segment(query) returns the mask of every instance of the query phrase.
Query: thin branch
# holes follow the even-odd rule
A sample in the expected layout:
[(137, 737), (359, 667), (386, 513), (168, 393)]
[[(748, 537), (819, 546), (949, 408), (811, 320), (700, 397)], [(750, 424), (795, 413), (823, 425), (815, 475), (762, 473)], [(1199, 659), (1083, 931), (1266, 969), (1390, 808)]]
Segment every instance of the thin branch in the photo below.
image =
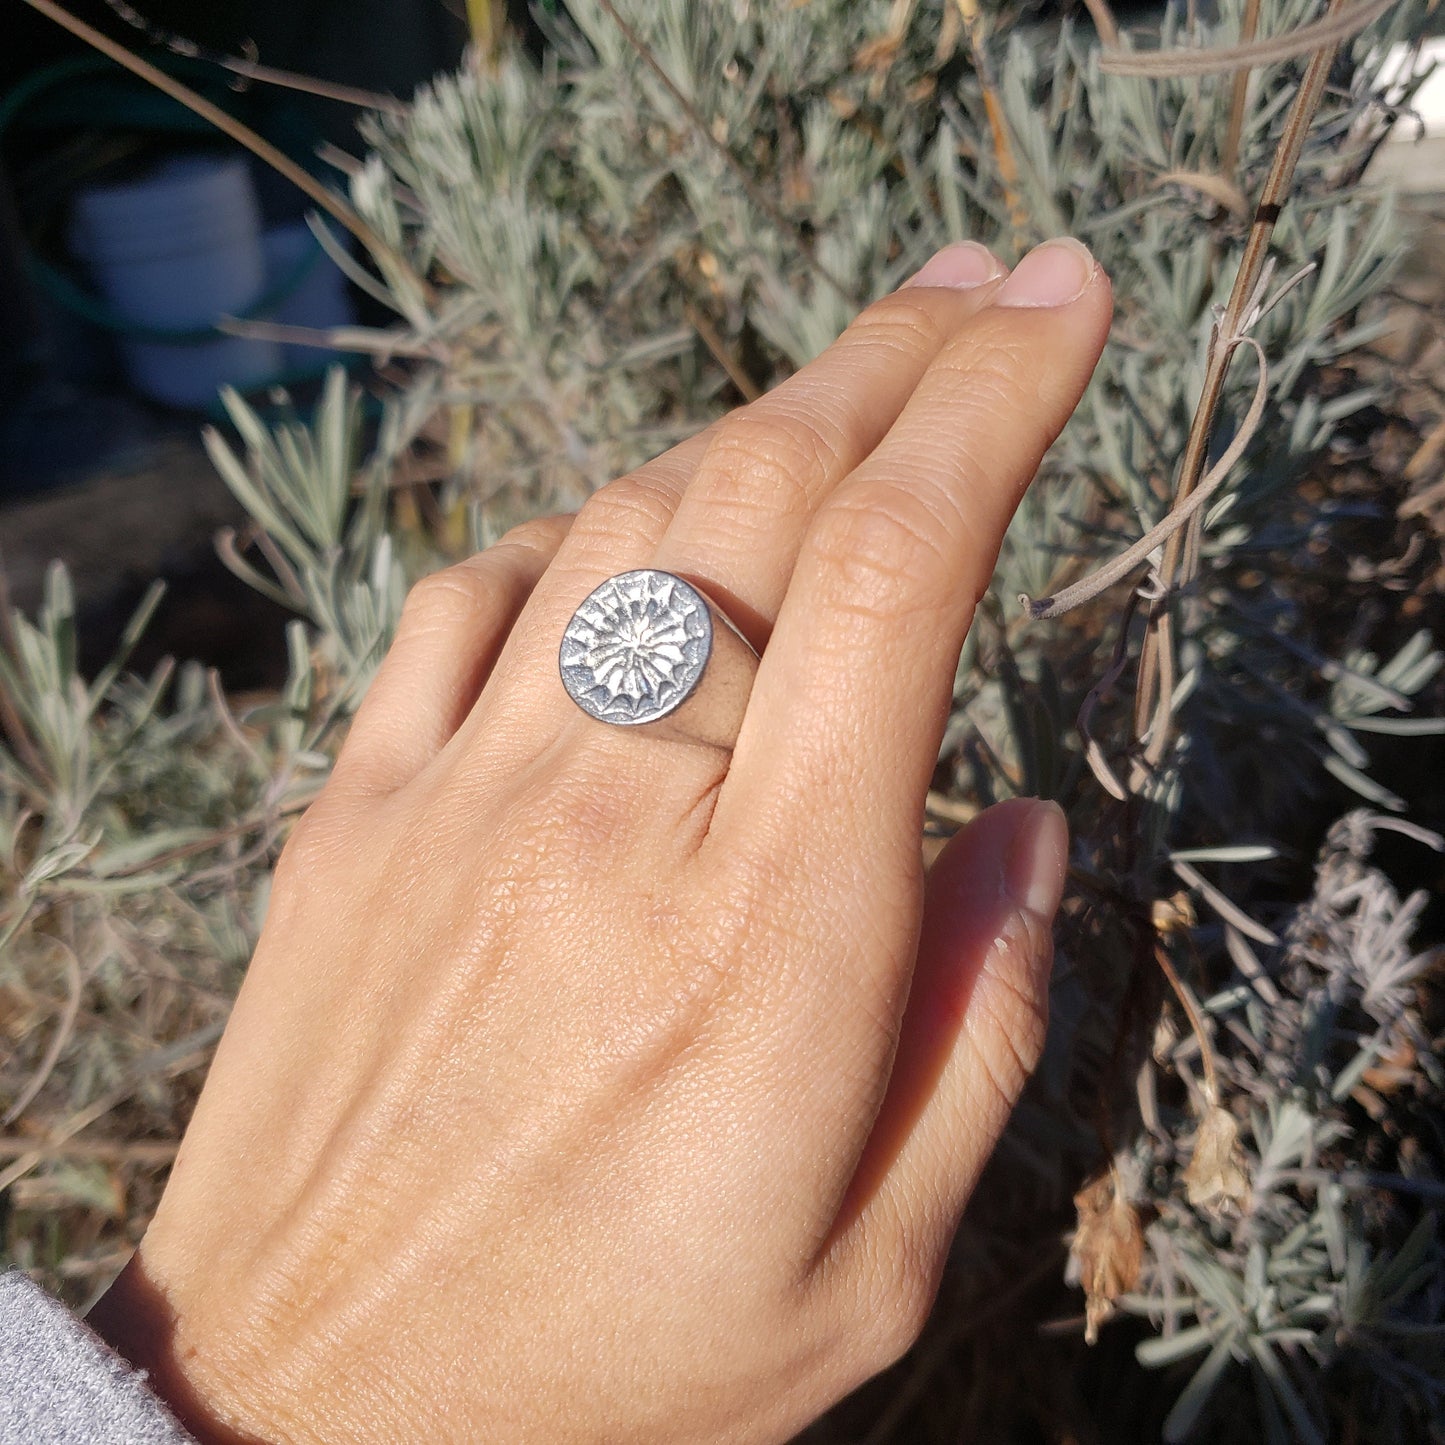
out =
[(1258, 923), (1186, 861), (1176, 858), (1170, 862), (1174, 872), (1187, 885), (1197, 890), (1219, 915), (1243, 934), (1271, 947), (1279, 944), (1280, 939), (1273, 931)]
[(39, 1153), (42, 1161), (64, 1158), (73, 1158), (120, 1164), (164, 1165), (173, 1161), (179, 1147), (179, 1141), (72, 1140), (61, 1144), (40, 1146), (35, 1138), (0, 1137), (0, 1159), (15, 1159)]
[[(1215, 345), (1211, 348), (1200, 398), (1194, 414), (1176, 487), (1176, 501), (1186, 500), (1202, 477), (1217, 413), (1223, 398), (1225, 381), (1232, 349), (1222, 342), (1242, 333), (1246, 314), (1256, 299), (1274, 228), (1288, 198), (1295, 170), (1324, 91), (1336, 49), (1331, 44), (1315, 52), (1290, 109), (1269, 174), (1264, 185)], [(1167, 743), (1173, 698), (1157, 687), (1160, 679), (1159, 650), (1162, 641), (1157, 621), (1170, 607), (1169, 593), (1192, 580), (1198, 565), (1198, 531), (1194, 525), (1169, 539), (1160, 571), (1166, 594), (1154, 607), (1142, 647), (1133, 721), (1135, 739), (1149, 735), (1151, 752), (1160, 758)], [(1344, 0), (1332, 0), (1337, 11)]]
[(259, 830), (273, 829), (282, 818), (302, 812), (313, 802), (317, 792), (277, 805), (270, 815), (253, 816), (219, 827), (203, 838), (190, 841), (147, 859), (127, 869), (120, 869), (107, 875), (107, 879), (121, 879), (162, 868), (174, 863), (218, 847), (228, 840)]
[(1029, 213), (1021, 198), (1017, 163), (1014, 157), (1007, 120), (997, 83), (987, 51), (979, 0), (956, 0), (957, 9), (962, 19), (972, 58), (975, 73), (982, 91), (986, 115), (989, 123), (995, 159), (1009, 212), (1015, 246), (1021, 250), (1028, 240)]
[(8, 1126), (18, 1119), (42, 1089), (55, 1069), (61, 1054), (73, 1031), (78, 1015), (83, 989), (83, 982), (79, 962), (73, 950), (61, 938), (50, 936), (49, 941), (58, 945), (63, 950), (68, 988), (67, 1000), (54, 1035), (35, 1073), (0, 1120), (0, 1126)]
[(1142, 564), (1160, 546), (1176, 536), (1196, 515), (1227, 478), (1258, 429), (1268, 398), (1268, 371), (1262, 347), (1250, 336), (1236, 336), (1222, 349), (1226, 360), (1239, 345), (1247, 345), (1254, 350), (1260, 367), (1255, 394), (1232, 442), (1196, 488), (1132, 546), (1107, 564), (1053, 596), (1035, 600), (1022, 593), (1018, 599), (1033, 620), (1052, 619), (1092, 599)]
[[(1220, 169), (1226, 181), (1232, 185), (1237, 169), (1251, 75), (1250, 69), (1246, 67), (1236, 71), (1232, 91), (1230, 116), (1220, 161)], [(1261, 0), (1247, 0), (1241, 23), (1241, 42), (1251, 44), (1257, 35)]]
[(219, 669), (210, 666), (206, 672), (206, 685), (216, 715), (224, 730), (244, 756), (248, 757), (262, 771), (266, 771), (266, 764), (255, 744), (245, 733), (233, 712), (225, 695)]
[(1275, 38), (1230, 46), (1201, 49), (1189, 48), (1148, 52), (1106, 52), (1100, 56), (1099, 67), (1103, 73), (1149, 79), (1177, 78), (1221, 73), (1300, 57), (1325, 46), (1332, 53), (1338, 45), (1388, 11), (1398, 0), (1364, 0), (1341, 13), (1337, 5), (1327, 17)]
[[(145, 35), (148, 40), (182, 58), (198, 60), (229, 71), (244, 79), (300, 91), (342, 103), (399, 114), (405, 112), (406, 106), (393, 97), (345, 85), (329, 82), (264, 65), (206, 47), (174, 31), (163, 28), (122, 0), (103, 0), (108, 8), (123, 22)], [(255, 42), (245, 41), (242, 47), (255, 54)]]
[(1199, 1048), (1205, 1079), (1204, 1086), (1207, 1102), (1212, 1107), (1219, 1104), (1220, 1094), (1216, 1062), (1202, 1013), (1195, 999), (1174, 968), (1162, 943), (1155, 942), (1155, 959), (1185, 1013)]
[(1129, 594), (1120, 623), (1113, 657), (1103, 676), (1091, 687), (1077, 714), (1076, 725), (1085, 744), (1085, 757), (1097, 780), (1118, 801), (1127, 801), (1128, 793), (1109, 764), (1101, 746), (1091, 729), (1095, 707), (1112, 699), (1113, 692), (1128, 663), (1129, 632), (1141, 597), (1136, 589)]
[(173, 1044), (155, 1051), (138, 1065), (124, 1083), (74, 1114), (47, 1137), (36, 1139), (30, 1152), (22, 1155), (8, 1168), (0, 1171), (0, 1194), (43, 1162), (52, 1152), (126, 1100), (149, 1078), (174, 1076), (206, 1063), (211, 1055), (212, 1047), (224, 1029), (224, 1019), (205, 1026)]
[(1104, 45), (1110, 49), (1117, 48), (1120, 40), (1120, 30), (1111, 8), (1107, 0), (1084, 0), (1084, 4), (1094, 23), (1096, 31)]
[(732, 355), (721, 336), (708, 318), (692, 305), (684, 307), (686, 317), (710, 353), (722, 368), (747, 402), (757, 401), (763, 394), (763, 390), (746, 372), (739, 361)]
[(388, 95), (267, 66), (237, 57), (204, 57), (214, 64), (246, 79), (280, 88), (291, 89), (343, 104), (398, 116), (407, 115), (409, 108), (406, 103)]
[(401, 331), (353, 326), (318, 328), (267, 321), (222, 317), (216, 321), (216, 330), (226, 334), (253, 339), (334, 351), (373, 355), (385, 361), (398, 356), (412, 358), (436, 358), (438, 347)]

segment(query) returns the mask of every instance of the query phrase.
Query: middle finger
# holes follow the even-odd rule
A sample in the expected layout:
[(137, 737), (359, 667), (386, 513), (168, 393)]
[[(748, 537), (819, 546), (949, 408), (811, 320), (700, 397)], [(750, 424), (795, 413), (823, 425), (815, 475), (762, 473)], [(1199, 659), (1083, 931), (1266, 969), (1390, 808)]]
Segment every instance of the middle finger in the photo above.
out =
[[(985, 305), (1005, 269), (984, 247), (960, 242), (939, 252), (903, 288), (869, 307), (827, 351), (769, 394), (631, 475), (600, 490), (583, 507), (546, 576), (523, 611), (477, 710), (459, 732), (453, 750), (469, 755), (482, 735), (498, 757), (536, 756), (576, 710), (556, 680), (556, 650), (575, 607), (608, 575), (645, 565), (694, 576), (758, 649), (765, 643), (812, 512), (885, 437), (932, 362), (964, 324)], [(538, 709), (538, 685), (546, 689), (546, 702)]]
[(868, 307), (818, 360), (757, 402), (733, 414), (714, 429), (650, 565), (698, 579), (757, 648), (764, 644), (782, 600), (803, 535), (819, 503), (874, 449), (891, 428), (928, 367), (955, 331), (986, 303), (1006, 269), (985, 247), (966, 241), (944, 248), (901, 289)]

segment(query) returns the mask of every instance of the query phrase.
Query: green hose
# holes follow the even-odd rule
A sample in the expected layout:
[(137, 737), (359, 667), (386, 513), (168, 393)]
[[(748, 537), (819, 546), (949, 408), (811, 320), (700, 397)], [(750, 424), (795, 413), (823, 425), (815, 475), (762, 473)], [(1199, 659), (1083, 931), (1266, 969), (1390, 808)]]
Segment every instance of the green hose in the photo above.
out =
[[(0, 97), (0, 142), (22, 112), (39, 100), (45, 102), (45, 124), (93, 124), (99, 119), (136, 129), (183, 135), (210, 135), (209, 124), (169, 97), (132, 80), (126, 72), (103, 56), (76, 56), (34, 73)], [(224, 334), (213, 325), (181, 328), (153, 326), (125, 317), (27, 246), (25, 265), (36, 285), (66, 309), (95, 326), (131, 339), (178, 345), (206, 345)], [(319, 241), (239, 315), (238, 320), (256, 320), (271, 314), (306, 282), (324, 254)], [(182, 75), (198, 88), (210, 87), (212, 100), (223, 104), (227, 93), (217, 89), (211, 67), (169, 61), (165, 68)], [(101, 81), (87, 86), (75, 104), (69, 104), (75, 91), (54, 93), (75, 80)]]

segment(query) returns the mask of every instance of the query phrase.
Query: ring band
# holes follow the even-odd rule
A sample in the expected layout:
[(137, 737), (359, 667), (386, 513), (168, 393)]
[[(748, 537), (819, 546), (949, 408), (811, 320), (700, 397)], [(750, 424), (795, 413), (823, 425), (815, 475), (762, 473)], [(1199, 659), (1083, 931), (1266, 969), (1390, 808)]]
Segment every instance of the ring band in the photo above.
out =
[(637, 569), (608, 578), (580, 604), (564, 631), (559, 653), (559, 671), (569, 696), (589, 717), (614, 726), (648, 726), (650, 733), (731, 750), (740, 731), (759, 657), (723, 612), (694, 585), (673, 574), (655, 569)]

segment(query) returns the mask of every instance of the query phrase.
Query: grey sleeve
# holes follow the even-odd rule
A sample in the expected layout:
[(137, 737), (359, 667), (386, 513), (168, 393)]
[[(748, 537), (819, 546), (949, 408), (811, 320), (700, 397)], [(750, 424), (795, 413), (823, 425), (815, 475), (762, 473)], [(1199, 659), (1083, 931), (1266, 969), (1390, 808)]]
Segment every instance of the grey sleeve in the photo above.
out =
[(18, 1271), (0, 1272), (0, 1445), (194, 1445), (194, 1441), (144, 1383), (144, 1373), (133, 1368), (67, 1309)]

